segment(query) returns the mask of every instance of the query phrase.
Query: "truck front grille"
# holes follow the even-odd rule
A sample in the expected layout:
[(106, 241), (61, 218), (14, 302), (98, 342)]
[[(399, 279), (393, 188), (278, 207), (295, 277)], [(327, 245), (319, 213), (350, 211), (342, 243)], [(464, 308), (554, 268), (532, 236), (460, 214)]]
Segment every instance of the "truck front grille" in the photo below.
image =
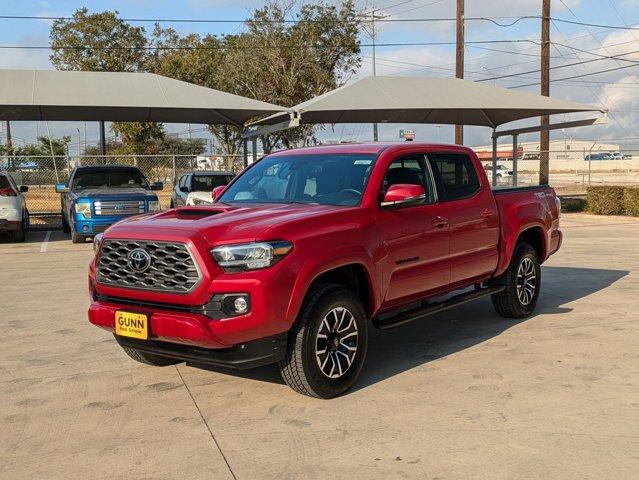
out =
[(139, 201), (94, 201), (94, 209), (96, 216), (132, 215), (136, 215), (141, 213), (145, 213), (145, 203), (144, 199)]
[(201, 274), (186, 245), (182, 243), (128, 240), (105, 239), (102, 244), (96, 267), (96, 278), (98, 283), (126, 288), (150, 290), (173, 293), (186, 293), (192, 290), (201, 280)]

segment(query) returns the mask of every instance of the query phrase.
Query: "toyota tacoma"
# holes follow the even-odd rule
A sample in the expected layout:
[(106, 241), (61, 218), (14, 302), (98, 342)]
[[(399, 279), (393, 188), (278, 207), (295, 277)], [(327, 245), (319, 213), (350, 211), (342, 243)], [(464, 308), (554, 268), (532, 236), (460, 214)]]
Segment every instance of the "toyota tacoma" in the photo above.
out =
[(208, 206), (184, 207), (135, 217), (119, 222), (94, 240), (95, 256), (89, 267), (90, 322), (113, 333), (120, 346), (132, 359), (159, 367), (183, 361), (243, 369), (277, 362), (284, 381), (298, 393), (327, 399), (343, 393), (355, 382), (365, 362), (369, 327), (387, 329), (487, 295), (500, 316), (519, 319), (533, 314), (541, 288), (541, 264), (561, 247), (562, 235), (559, 229), (560, 202), (549, 186), (492, 189), (476, 153), (466, 147), (411, 143), (398, 144), (354, 144), (304, 148), (273, 153), (250, 165), (227, 186), (215, 190), (216, 202)]

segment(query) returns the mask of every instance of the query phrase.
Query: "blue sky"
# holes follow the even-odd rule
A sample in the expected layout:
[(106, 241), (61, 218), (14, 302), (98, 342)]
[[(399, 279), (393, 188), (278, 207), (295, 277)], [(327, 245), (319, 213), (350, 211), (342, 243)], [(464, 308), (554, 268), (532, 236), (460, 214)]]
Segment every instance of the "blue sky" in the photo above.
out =
[[(586, 74), (584, 78), (558, 82), (552, 85), (551, 95), (606, 107), (612, 112), (609, 126), (578, 129), (570, 132), (575, 138), (609, 138), (627, 144), (639, 144), (639, 99), (639, 67), (619, 69), (605, 74), (592, 75), (593, 72), (632, 64), (613, 60), (600, 60), (582, 65), (553, 70), (553, 79)], [(68, 16), (84, 5), (91, 11), (116, 10), (124, 17), (220, 19), (240, 20), (247, 17), (261, 1), (200, 0), (168, 1), (158, 0), (72, 1), (30, 1), (2, 0), (0, 7), (1, 15)], [(465, 51), (467, 78), (474, 80), (500, 75), (530, 71), (538, 68), (539, 19), (527, 19), (508, 27), (500, 27), (486, 21), (467, 21), (466, 38), (468, 42), (488, 40), (523, 40), (515, 44), (468, 45)], [(559, 44), (552, 48), (552, 66), (595, 59), (597, 55), (618, 55), (639, 50), (639, 31), (617, 30), (553, 22), (550, 39)], [(378, 47), (377, 52), (377, 75), (454, 75), (454, 52), (452, 46), (406, 46), (402, 47)], [(639, 25), (639, 0), (552, 0), (552, 16), (566, 20), (615, 25)], [(379, 23), (377, 43), (445, 42), (454, 41), (454, 22)], [(455, 0), (375, 0), (374, 7), (391, 19), (454, 17)], [(466, 17), (490, 17), (507, 24), (516, 17), (539, 14), (541, 0), (466, 0)], [(48, 45), (49, 20), (0, 20), (0, 45)], [(0, 68), (51, 68), (47, 51), (1, 50)], [(381, 127), (381, 139), (395, 139), (400, 128), (415, 128), (419, 140), (452, 141), (452, 127), (386, 125)], [(241, 23), (217, 24), (177, 23), (169, 25), (183, 33), (192, 32), (221, 34), (237, 32), (243, 28)], [(323, 131), (322, 136), (335, 140), (349, 139), (368, 140), (372, 131), (369, 125), (342, 125)], [(35, 122), (14, 122), (13, 129), (17, 142), (31, 141), (36, 133)], [(491, 82), (504, 87), (510, 87), (538, 81), (538, 72)], [(53, 135), (69, 134), (76, 138), (81, 124), (51, 122)], [(488, 129), (468, 128), (466, 137), (468, 144), (488, 143)], [(369, 74), (371, 70), (370, 48), (362, 48), (362, 69), (355, 77)], [(88, 132), (89, 141), (97, 138), (97, 127), (89, 123)], [(631, 53), (623, 57), (639, 62), (639, 54)], [(168, 125), (169, 131), (184, 131), (186, 127)], [(369, 44), (371, 39), (362, 35), (362, 43)], [(523, 88), (536, 93), (539, 86)], [(142, 23), (150, 32), (152, 23)]]

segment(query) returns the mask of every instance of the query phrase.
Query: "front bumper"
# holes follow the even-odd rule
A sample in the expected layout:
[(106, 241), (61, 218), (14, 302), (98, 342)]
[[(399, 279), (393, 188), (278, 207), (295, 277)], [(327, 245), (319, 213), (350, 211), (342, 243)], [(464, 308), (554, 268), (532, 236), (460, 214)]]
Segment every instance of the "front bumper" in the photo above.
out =
[(21, 227), (21, 222), (19, 221), (11, 221), (4, 219), (0, 219), (0, 232), (12, 232), (20, 229)]
[(0, 223), (7, 223), (5, 222), (13, 223), (15, 222), (20, 223), (22, 218), (22, 212), (15, 208), (0, 208)]
[(155, 340), (139, 340), (115, 335), (116, 340), (121, 346), (134, 348), (140, 351), (171, 358), (177, 359), (196, 364), (209, 365), (238, 369), (247, 369), (266, 365), (278, 362), (283, 359), (286, 352), (287, 342), (287, 334), (284, 333), (236, 345), (223, 349), (210, 349), (186, 345), (163, 342)]
[(98, 233), (102, 233), (109, 227), (115, 223), (127, 217), (124, 216), (120, 217), (109, 217), (105, 219), (97, 219), (93, 218), (89, 219), (85, 219), (80, 215), (76, 215), (73, 224), (74, 231), (78, 234), (83, 235), (92, 236)]

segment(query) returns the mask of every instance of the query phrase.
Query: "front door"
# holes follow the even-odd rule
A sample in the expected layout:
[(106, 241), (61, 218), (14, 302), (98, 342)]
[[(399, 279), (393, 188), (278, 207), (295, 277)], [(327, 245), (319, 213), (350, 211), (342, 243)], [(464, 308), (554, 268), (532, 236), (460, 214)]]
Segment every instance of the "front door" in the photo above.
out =
[(448, 222), (442, 207), (437, 201), (437, 194), (428, 162), (423, 154), (413, 154), (394, 159), (389, 166), (383, 181), (380, 194), (380, 199), (391, 184), (414, 184), (423, 186), (427, 196), (422, 204), (388, 209), (380, 208), (379, 219), (381, 232), (385, 232), (383, 240), (389, 259), (385, 264), (388, 274), (388, 289), (385, 296), (385, 304), (399, 303), (423, 296), (448, 284), (450, 280), (449, 253), (449, 233)]

